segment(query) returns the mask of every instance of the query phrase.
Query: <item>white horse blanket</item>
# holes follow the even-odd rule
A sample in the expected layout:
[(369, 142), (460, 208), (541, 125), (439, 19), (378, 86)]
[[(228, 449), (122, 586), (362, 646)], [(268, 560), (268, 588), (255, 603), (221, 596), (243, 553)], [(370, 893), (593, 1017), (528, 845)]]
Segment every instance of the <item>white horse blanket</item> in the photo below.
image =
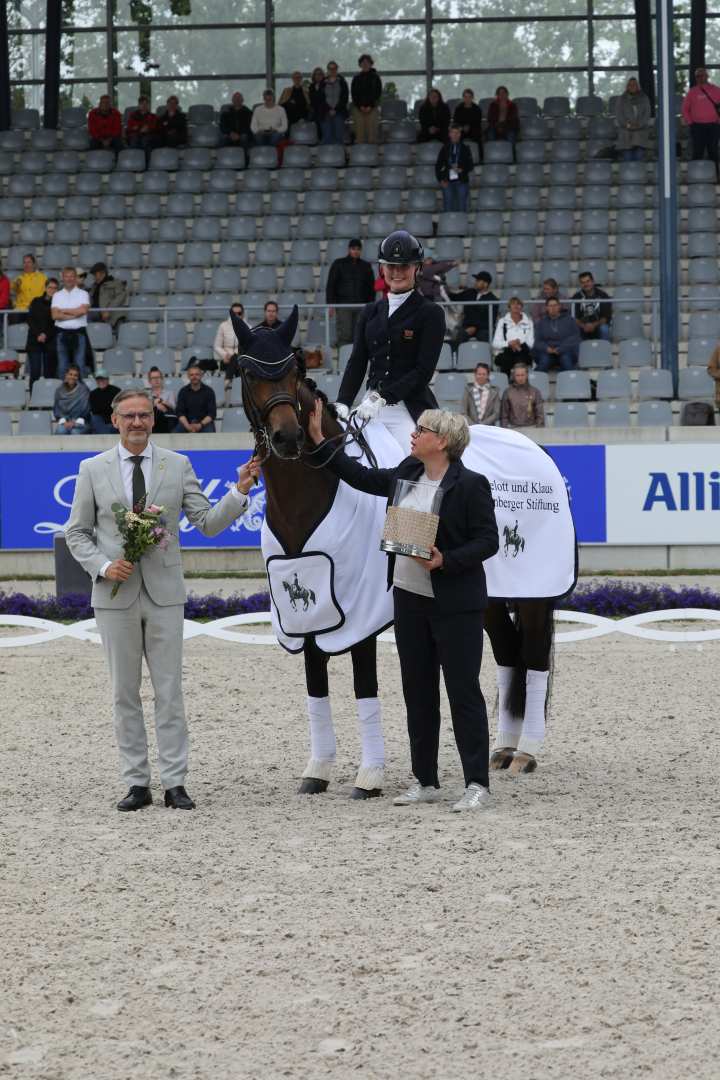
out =
[[(310, 536), (300, 556), (287, 556), (265, 520), (260, 538), (269, 582), (273, 631), (281, 644), (290, 652), (301, 652), (305, 635), (314, 635), (319, 648), (330, 654), (339, 653), (392, 624), (392, 595), (387, 589), (387, 557), (379, 548), (385, 516), (386, 499), (355, 491), (341, 480), (331, 510)], [(471, 441), (463, 457), (463, 465), (488, 477), (493, 494), (500, 541), (499, 553), (484, 563), (489, 597), (500, 599), (556, 598), (571, 590), (576, 580), (576, 549), (574, 529), (566, 486), (557, 466), (541, 447), (520, 433), (476, 424), (470, 428)], [(392, 468), (404, 457), (397, 443), (381, 423), (373, 421), (363, 430), (380, 467)], [(363, 460), (358, 445), (350, 443), (346, 452)]]

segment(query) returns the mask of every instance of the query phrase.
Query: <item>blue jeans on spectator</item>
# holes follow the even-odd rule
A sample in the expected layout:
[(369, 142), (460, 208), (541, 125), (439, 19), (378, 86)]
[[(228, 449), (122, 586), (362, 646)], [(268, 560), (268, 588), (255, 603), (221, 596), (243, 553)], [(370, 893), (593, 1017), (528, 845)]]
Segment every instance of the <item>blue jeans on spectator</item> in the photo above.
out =
[(609, 324), (605, 323), (601, 323), (594, 332), (587, 333), (581, 328), (582, 340), (598, 340), (611, 341), (611, 328)]
[(279, 132), (273, 131), (274, 132), (256, 133), (254, 137), (255, 145), (260, 146), (270, 146), (274, 147), (287, 136)]
[(345, 140), (345, 125), (346, 117), (337, 113), (333, 116), (328, 114), (320, 121), (321, 133), (321, 141), (323, 145), (336, 144), (343, 145)]
[(102, 417), (97, 414), (91, 414), (91, 428), (93, 434), (116, 434), (117, 430), (112, 423), (104, 421)]
[(38, 378), (54, 378), (57, 365), (57, 358), (53, 342), (52, 348), (48, 348), (40, 344), (28, 352), (28, 359), (30, 379), (30, 388)]
[(54, 435), (64, 435), (68, 436), (73, 435), (79, 435), (92, 434), (92, 430), (90, 425), (86, 423), (80, 426), (73, 425), (73, 427), (68, 430), (66, 430), (62, 421), (59, 421), (54, 431)]
[(631, 148), (623, 149), (621, 152), (621, 159), (624, 161), (644, 161), (645, 159), (646, 152), (645, 147), (637, 146)]
[(449, 181), (446, 187), (442, 188), (443, 194), (443, 207), (444, 211), (466, 211), (467, 207), (469, 191), (469, 185), (467, 182), (455, 181)]
[(81, 376), (84, 380), (86, 374), (87, 338), (84, 331), (58, 329), (56, 344), (58, 363), (58, 376), (62, 381), (70, 364), (74, 363), (80, 370)]
[(576, 369), (578, 358), (577, 350), (569, 350), (557, 353), (551, 353), (546, 349), (536, 347), (532, 350), (535, 363), (535, 370), (539, 372), (548, 372), (553, 365), (558, 365), (561, 371), (566, 371)]

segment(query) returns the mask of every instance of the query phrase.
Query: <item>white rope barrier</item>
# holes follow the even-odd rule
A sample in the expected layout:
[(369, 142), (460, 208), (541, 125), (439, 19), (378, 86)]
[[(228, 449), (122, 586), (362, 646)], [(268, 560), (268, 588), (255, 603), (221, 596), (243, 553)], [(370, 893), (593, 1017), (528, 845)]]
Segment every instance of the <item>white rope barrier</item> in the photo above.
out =
[[(624, 634), (640, 639), (669, 643), (709, 642), (720, 640), (720, 629), (678, 630), (646, 629), (644, 624), (656, 624), (666, 622), (720, 622), (720, 611), (708, 609), (668, 609), (613, 619), (593, 614), (562, 610), (554, 612), (557, 623), (579, 624), (586, 628), (557, 632), (555, 640), (558, 645), (579, 642), (614, 634)], [(15, 648), (40, 645), (67, 637), (95, 644), (101, 644), (94, 618), (68, 624), (28, 616), (0, 614), (0, 627), (17, 627), (39, 632), (0, 636), (0, 648)], [(184, 620), (184, 638), (188, 640), (205, 636), (244, 645), (271, 646), (278, 644), (272, 633), (232, 629), (238, 627), (266, 626), (271, 623), (270, 612), (233, 615), (208, 622)], [(394, 644), (394, 634), (389, 630), (378, 637), (380, 642)]]

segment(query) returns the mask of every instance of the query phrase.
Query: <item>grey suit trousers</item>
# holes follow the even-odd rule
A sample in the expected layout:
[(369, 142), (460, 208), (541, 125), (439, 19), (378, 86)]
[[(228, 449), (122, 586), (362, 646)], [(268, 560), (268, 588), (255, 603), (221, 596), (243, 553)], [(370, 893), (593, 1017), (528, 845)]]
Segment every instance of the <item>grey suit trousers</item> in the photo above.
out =
[(183, 785), (187, 769), (189, 743), (182, 691), (183, 604), (161, 606), (154, 603), (142, 584), (136, 600), (126, 609), (96, 608), (95, 615), (111, 675), (115, 733), (120, 755), (121, 775), (127, 786), (150, 787), (147, 737), (140, 694), (143, 655), (148, 667), (155, 697), (155, 722), (160, 775), (164, 788)]

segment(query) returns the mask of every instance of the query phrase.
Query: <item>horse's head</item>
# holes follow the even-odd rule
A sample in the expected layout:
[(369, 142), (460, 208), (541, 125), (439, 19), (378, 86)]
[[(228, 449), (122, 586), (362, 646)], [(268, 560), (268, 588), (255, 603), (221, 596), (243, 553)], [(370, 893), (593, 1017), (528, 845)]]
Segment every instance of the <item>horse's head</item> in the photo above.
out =
[(230, 315), (238, 344), (239, 365), (242, 382), (245, 411), (257, 441), (282, 459), (298, 458), (305, 436), (299, 421), (299, 386), (300, 378), (292, 345), (298, 322), (298, 309), (295, 305), (289, 317), (274, 330), (263, 327), (250, 329), (244, 321), (231, 311)]

